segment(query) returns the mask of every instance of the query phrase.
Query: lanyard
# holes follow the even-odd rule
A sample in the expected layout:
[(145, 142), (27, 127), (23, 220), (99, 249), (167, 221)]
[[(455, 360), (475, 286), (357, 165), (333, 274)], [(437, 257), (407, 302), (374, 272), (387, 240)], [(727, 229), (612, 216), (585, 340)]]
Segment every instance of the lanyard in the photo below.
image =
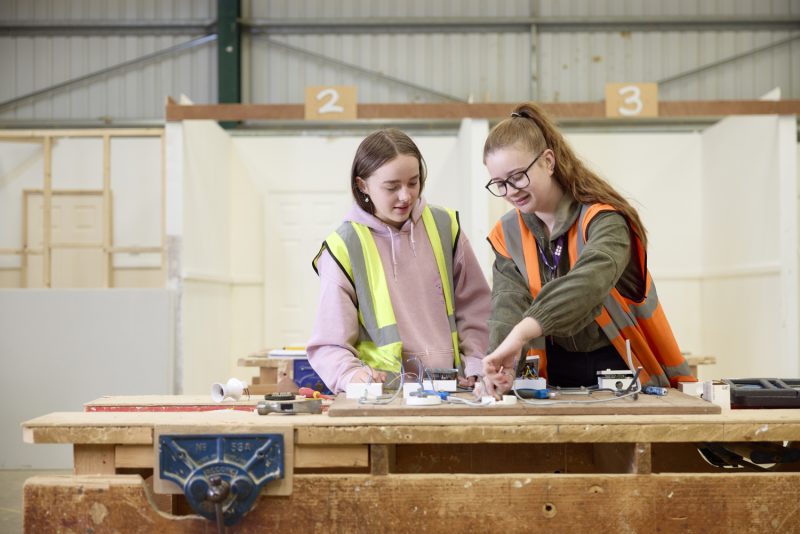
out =
[(550, 263), (541, 247), (539, 247), (537, 241), (537, 248), (544, 265), (550, 270), (550, 280), (556, 278), (558, 265), (563, 249), (564, 237), (563, 233), (556, 242), (556, 247), (552, 254), (553, 258), (553, 264)]

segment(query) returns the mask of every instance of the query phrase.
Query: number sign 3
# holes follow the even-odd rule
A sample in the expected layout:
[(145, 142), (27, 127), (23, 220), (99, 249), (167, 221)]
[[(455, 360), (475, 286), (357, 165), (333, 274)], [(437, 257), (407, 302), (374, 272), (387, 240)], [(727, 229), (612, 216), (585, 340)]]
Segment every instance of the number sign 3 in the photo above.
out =
[(356, 107), (357, 97), (357, 90), (355, 86), (314, 86), (305, 88), (305, 120), (353, 120), (357, 118)]
[(606, 84), (605, 89), (606, 117), (612, 117), (633, 118), (658, 117), (658, 89), (656, 83), (615, 83), (613, 84)]

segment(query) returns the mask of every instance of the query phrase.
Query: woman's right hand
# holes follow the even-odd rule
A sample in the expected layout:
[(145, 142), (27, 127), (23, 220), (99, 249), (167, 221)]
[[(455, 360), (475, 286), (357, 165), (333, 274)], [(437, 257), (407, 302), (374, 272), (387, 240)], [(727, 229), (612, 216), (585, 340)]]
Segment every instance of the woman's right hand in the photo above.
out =
[(376, 370), (364, 365), (357, 371), (353, 375), (350, 380), (351, 383), (383, 383), (386, 379), (386, 372)]
[(508, 391), (512, 388), (517, 361), (525, 344), (531, 339), (542, 335), (542, 329), (537, 320), (528, 317), (519, 322), (509, 333), (500, 345), (490, 354), (483, 358), (484, 380), (487, 394), (496, 396)]

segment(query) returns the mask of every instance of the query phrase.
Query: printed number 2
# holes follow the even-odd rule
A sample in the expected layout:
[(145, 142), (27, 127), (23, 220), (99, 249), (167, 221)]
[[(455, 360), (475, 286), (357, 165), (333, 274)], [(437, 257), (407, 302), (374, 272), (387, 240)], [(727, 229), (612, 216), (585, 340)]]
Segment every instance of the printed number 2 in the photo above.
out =
[(316, 100), (320, 101), (326, 98), (330, 99), (322, 104), (318, 110), (319, 114), (332, 113), (340, 113), (344, 112), (344, 108), (337, 104), (339, 98), (339, 94), (335, 89), (327, 88), (318, 93), (316, 96)]
[(641, 92), (638, 86), (630, 85), (632, 86), (624, 86), (618, 90), (618, 95), (625, 97), (623, 101), (624, 105), (631, 106), (631, 107), (620, 106), (618, 110), (621, 115), (630, 116), (638, 115), (643, 110), (643, 104), (641, 98)]

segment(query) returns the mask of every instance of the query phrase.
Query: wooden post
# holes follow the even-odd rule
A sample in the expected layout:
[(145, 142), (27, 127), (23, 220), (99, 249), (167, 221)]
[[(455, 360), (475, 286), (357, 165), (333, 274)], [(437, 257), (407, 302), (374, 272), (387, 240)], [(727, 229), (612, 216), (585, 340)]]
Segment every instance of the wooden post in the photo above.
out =
[(106, 271), (105, 288), (113, 287), (113, 255), (111, 251), (113, 238), (112, 233), (111, 213), (112, 207), (111, 203), (110, 164), (110, 135), (104, 132), (103, 139), (103, 251), (105, 256), (106, 266)]
[(387, 475), (394, 471), (395, 457), (395, 445), (374, 445), (370, 445), (370, 468), (371, 474), (380, 476)]
[(51, 237), (52, 223), (51, 219), (52, 213), (52, 137), (45, 135), (44, 142), (44, 167), (43, 202), (43, 241), (42, 245), (43, 253), (43, 284), (45, 288), (51, 288)]
[(73, 472), (75, 475), (96, 474), (115, 474), (115, 445), (75, 444), (73, 452), (74, 454), (74, 467)]

